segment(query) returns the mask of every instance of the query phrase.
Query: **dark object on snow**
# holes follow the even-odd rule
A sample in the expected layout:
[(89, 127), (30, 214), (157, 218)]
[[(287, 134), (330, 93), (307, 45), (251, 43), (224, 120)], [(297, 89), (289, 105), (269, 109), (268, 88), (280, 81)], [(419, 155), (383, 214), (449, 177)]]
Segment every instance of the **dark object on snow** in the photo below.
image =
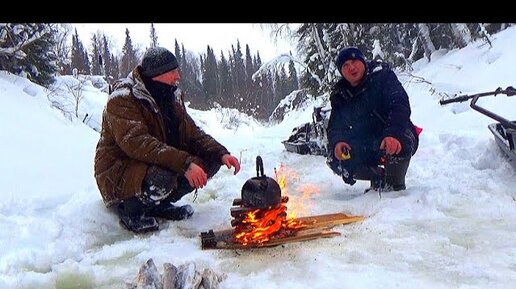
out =
[(188, 204), (180, 206), (176, 206), (169, 202), (163, 202), (158, 205), (150, 208), (146, 213), (146, 216), (161, 218), (170, 220), (177, 221), (189, 218), (193, 215), (194, 211), (193, 207)]
[(159, 230), (159, 226), (156, 219), (153, 217), (145, 216), (144, 206), (141, 202), (137, 197), (132, 197), (128, 199), (121, 202), (117, 205), (117, 212), (120, 218), (120, 222), (125, 228), (138, 234)]
[(171, 203), (175, 202), (174, 195), (171, 195), (163, 200), (147, 203), (149, 201), (135, 196), (120, 202), (115, 209), (120, 219), (120, 223), (127, 229), (135, 233), (139, 234), (157, 230), (160, 228), (156, 218), (160, 218), (177, 221), (189, 218), (193, 215), (194, 211), (193, 207), (190, 205), (176, 206)]
[(278, 183), (273, 179), (264, 175), (263, 162), (261, 157), (257, 155), (256, 162), (257, 177), (254, 177), (246, 181), (241, 190), (241, 198), (243, 206), (249, 208), (264, 209), (277, 206), (281, 201), (281, 190)]
[(497, 144), (502, 151), (508, 158), (511, 165), (516, 169), (516, 150), (515, 146), (516, 142), (516, 121), (511, 121), (491, 111), (477, 105), (476, 103), (480, 97), (500, 94), (504, 94), (508, 96), (512, 96), (516, 95), (516, 88), (510, 86), (505, 89), (499, 88), (494, 91), (470, 95), (464, 95), (448, 99), (440, 100), (441, 105), (457, 102), (463, 102), (471, 99), (470, 107), (475, 110), (499, 122), (490, 124), (489, 123), (488, 127), (494, 136)]
[(326, 128), (328, 123), (330, 108), (315, 107), (312, 116), (312, 121), (299, 126), (293, 129), (292, 133), (288, 139), (282, 142), (284, 145), (287, 151), (300, 154), (320, 155), (327, 156), (327, 145)]

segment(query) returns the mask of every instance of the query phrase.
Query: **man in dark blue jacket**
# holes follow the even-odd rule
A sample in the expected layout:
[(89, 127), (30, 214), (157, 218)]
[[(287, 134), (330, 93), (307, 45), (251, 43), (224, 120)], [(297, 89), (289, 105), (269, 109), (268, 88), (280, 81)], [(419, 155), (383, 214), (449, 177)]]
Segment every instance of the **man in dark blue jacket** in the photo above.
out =
[(408, 96), (395, 74), (390, 68), (388, 64), (376, 61), (366, 62), (364, 54), (354, 46), (341, 50), (336, 60), (336, 64), (343, 78), (333, 86), (330, 97), (332, 109), (327, 130), (329, 145), (329, 155), (328, 164), (335, 173), (341, 176), (346, 183), (353, 185), (356, 179), (363, 180), (371, 180), (371, 188), (379, 191), (393, 190), (397, 191), (406, 189), (405, 182), (405, 177), (411, 157), (418, 148), (418, 132), (410, 119), (411, 111)]

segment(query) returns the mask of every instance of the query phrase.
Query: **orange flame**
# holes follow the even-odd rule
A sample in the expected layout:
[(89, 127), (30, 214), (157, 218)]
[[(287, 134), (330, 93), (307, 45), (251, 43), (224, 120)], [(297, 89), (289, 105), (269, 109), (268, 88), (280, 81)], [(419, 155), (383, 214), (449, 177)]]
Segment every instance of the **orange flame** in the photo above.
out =
[[(241, 222), (235, 229), (235, 240), (243, 245), (252, 244), (260, 244), (275, 238), (279, 238), (292, 235), (300, 229), (307, 226), (295, 220), (296, 215), (300, 212), (306, 212), (309, 208), (304, 204), (309, 201), (310, 196), (320, 191), (314, 185), (304, 185), (301, 187), (302, 193), (300, 200), (292, 204), (294, 209), (287, 215), (287, 208), (283, 203), (276, 208), (262, 209), (257, 209), (247, 213)], [(287, 178), (293, 180), (300, 180), (296, 172), (288, 169), (281, 163), (279, 170), (276, 171), (276, 180), (279, 185), (283, 196), (288, 196), (288, 185)]]
[(251, 244), (258, 244), (269, 241), (270, 239), (275, 237), (280, 231), (291, 230), (297, 231), (299, 229), (306, 226), (292, 219), (287, 220), (286, 215), (286, 206), (281, 205), (277, 208), (273, 209), (257, 209), (247, 213), (243, 220), (241, 225), (237, 225), (235, 231), (236, 232), (235, 237), (236, 241), (244, 245)]
[(315, 195), (319, 194), (319, 189), (315, 185), (311, 184), (302, 184), (295, 190), (297, 191), (296, 196), (290, 194), (289, 182), (287, 180), (294, 182), (299, 181), (299, 176), (295, 170), (288, 168), (282, 163), (279, 168), (276, 172), (276, 177), (279, 185), (283, 196), (289, 196), (289, 208), (288, 219), (295, 218), (302, 215), (309, 215), (310, 209), (313, 205), (313, 203), (310, 199)]

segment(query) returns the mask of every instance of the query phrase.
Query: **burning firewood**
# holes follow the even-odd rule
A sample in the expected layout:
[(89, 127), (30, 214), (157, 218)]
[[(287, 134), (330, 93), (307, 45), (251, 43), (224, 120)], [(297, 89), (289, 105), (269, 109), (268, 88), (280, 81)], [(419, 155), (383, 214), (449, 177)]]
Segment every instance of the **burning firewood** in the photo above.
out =
[(275, 180), (264, 175), (263, 170), (263, 161), (259, 155), (256, 161), (257, 176), (250, 179), (242, 186), (241, 199), (235, 199), (229, 213), (233, 218), (231, 222), (232, 229), (216, 232), (210, 231), (200, 233), (202, 249), (237, 249), (274, 246), (290, 242), (309, 240), (324, 237), (332, 237), (341, 233), (329, 231), (332, 227), (342, 224), (346, 224), (363, 220), (362, 216), (350, 216), (343, 214), (334, 214), (314, 216), (299, 218), (287, 218), (287, 208), (286, 204), (290, 199), (286, 196), (281, 197), (281, 187)]

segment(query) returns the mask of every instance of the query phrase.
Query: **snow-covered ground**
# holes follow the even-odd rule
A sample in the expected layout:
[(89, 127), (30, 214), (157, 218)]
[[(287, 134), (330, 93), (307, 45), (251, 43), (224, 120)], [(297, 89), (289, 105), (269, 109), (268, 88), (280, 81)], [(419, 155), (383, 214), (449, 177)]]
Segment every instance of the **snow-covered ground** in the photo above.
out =
[[(461, 50), (434, 53), (431, 63), (417, 62), (411, 76), (403, 73), (400, 77), (410, 96), (413, 122), (424, 128), (419, 149), (412, 161), (407, 177), (407, 191), (383, 193), (381, 200), (376, 193), (362, 194), (368, 184), (364, 181), (348, 187), (327, 168), (323, 157), (292, 154), (285, 151), (281, 141), (288, 137), (293, 127), (311, 120), (312, 106), (290, 113), (281, 124), (267, 127), (227, 110), (189, 111), (201, 126), (242, 160), (242, 171), (236, 176), (224, 167), (199, 194), (193, 205), (196, 211), (192, 218), (182, 222), (164, 222), (159, 232), (136, 236), (120, 227), (117, 216), (104, 207), (93, 176), (93, 157), (99, 134), (79, 120), (70, 120), (50, 105), (46, 90), (21, 78), (0, 71), (0, 144), (0, 288), (124, 288), (124, 282), (133, 282), (140, 265), (152, 257), (161, 272), (163, 263), (183, 264), (190, 262), (228, 275), (221, 288), (282, 288), (514, 288), (516, 281), (516, 173), (499, 151), (487, 126), (492, 120), (470, 109), (466, 103), (441, 107), (437, 102), (443, 94), (486, 92), (516, 84), (514, 69), (516, 65), (516, 26), (494, 35), (492, 48), (482, 42), (473, 43)], [(299, 176), (290, 180), (289, 189), (292, 205), (300, 200), (307, 184), (312, 186), (309, 197), (302, 202), (307, 208), (302, 215), (309, 215), (341, 212), (367, 216), (363, 222), (334, 228), (341, 236), (269, 248), (234, 251), (201, 250), (199, 233), (210, 229), (221, 230), (230, 227), (230, 208), (246, 180), (255, 176), (255, 157), (262, 155), (267, 176), (274, 176), (273, 169), (283, 165)], [(516, 119), (514, 97), (485, 97), (479, 103), (512, 120)], [(102, 109), (107, 94), (90, 89), (84, 103), (96, 116)], [(194, 196), (187, 196), (180, 202), (191, 203)]]

